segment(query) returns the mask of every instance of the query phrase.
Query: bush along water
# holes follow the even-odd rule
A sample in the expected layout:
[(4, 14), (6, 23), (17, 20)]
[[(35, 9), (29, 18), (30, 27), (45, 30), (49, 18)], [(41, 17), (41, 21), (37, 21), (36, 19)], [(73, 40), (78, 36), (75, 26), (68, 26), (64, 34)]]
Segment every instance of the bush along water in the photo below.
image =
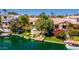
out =
[(64, 40), (65, 40), (66, 37), (66, 33), (63, 31), (59, 33), (57, 37), (58, 38)]
[(0, 30), (0, 35), (3, 31)]

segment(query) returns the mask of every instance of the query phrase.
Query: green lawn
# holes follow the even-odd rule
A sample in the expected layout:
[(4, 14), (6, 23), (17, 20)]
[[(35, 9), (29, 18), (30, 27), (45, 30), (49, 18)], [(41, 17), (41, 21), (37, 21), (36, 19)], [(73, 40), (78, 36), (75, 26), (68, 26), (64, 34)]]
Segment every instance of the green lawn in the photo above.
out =
[[(45, 40), (44, 41), (53, 43), (57, 43), (64, 44), (64, 41), (61, 39), (59, 39), (54, 36), (50, 37), (45, 37)], [(26, 32), (18, 35), (23, 36), (29, 37), (29, 33)]]
[(71, 38), (74, 40), (79, 41), (79, 36), (72, 36)]
[(46, 41), (54, 43), (57, 43), (64, 44), (64, 41), (61, 39), (55, 38), (57, 37), (51, 36), (53, 37), (46, 37), (45, 40)]
[(25, 32), (19, 35), (25, 36), (29, 36), (30, 33)]

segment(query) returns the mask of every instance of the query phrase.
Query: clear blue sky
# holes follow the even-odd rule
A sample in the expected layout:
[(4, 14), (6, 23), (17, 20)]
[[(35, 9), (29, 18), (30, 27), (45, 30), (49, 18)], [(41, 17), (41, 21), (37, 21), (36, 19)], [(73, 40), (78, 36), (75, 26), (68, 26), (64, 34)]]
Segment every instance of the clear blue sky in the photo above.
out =
[[(24, 14), (33, 15), (37, 15), (43, 12), (44, 12), (49, 15), (50, 15), (53, 11), (55, 15), (64, 15), (68, 14), (69, 15), (78, 13), (79, 15), (79, 9), (7, 9), (7, 11), (16, 12), (20, 14)], [(1, 12), (1, 8), (0, 10)]]

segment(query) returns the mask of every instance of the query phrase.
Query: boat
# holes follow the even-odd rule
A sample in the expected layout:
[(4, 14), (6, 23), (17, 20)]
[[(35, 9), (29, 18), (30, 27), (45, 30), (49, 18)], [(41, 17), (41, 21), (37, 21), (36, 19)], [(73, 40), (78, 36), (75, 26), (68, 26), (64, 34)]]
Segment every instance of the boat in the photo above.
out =
[(78, 47), (74, 46), (69, 46), (71, 45), (66, 44), (66, 48), (70, 50), (79, 50), (79, 45)]
[(67, 40), (66, 42), (65, 40), (65, 45), (67, 49), (72, 50), (79, 50), (79, 41), (77, 41)]

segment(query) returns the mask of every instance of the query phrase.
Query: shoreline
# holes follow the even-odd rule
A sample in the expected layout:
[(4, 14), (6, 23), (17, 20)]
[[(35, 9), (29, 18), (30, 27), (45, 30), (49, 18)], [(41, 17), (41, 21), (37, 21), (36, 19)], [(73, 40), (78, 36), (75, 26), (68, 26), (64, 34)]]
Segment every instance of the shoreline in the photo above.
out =
[(56, 43), (60, 44), (64, 44), (65, 43), (53, 41), (48, 40), (44, 40), (45, 42)]
[[(45, 42), (56, 43), (60, 44), (64, 44), (65, 43), (53, 41), (47, 40), (44, 39), (43, 41)], [(31, 39), (35, 40), (35, 39), (24, 36), (16, 34), (12, 34), (12, 35), (16, 35), (22, 37), (26, 39)], [(38, 40), (35, 41), (38, 41), (43, 42), (39, 40)]]

